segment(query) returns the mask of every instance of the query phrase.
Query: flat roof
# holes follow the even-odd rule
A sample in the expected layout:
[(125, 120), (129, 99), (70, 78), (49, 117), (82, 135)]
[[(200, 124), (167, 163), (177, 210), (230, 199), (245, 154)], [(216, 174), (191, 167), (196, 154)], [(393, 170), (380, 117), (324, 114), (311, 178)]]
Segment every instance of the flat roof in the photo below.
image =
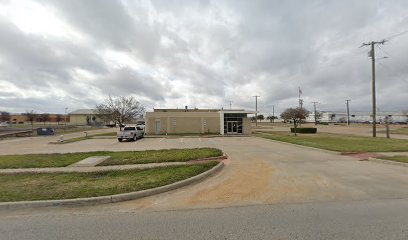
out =
[(196, 108), (180, 108), (174, 109), (168, 108), (164, 108), (162, 109), (153, 109), (154, 112), (218, 112), (222, 111), (229, 112), (241, 112), (241, 113), (246, 110), (242, 109), (233, 109), (229, 110), (223, 109), (208, 109), (200, 108), (202, 109)]

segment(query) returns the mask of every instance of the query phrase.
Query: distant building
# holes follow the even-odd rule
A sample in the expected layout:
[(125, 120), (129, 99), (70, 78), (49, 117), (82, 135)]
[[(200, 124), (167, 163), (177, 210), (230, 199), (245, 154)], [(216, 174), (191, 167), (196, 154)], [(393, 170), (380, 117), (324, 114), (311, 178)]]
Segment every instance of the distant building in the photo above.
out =
[[(69, 121), (69, 116), (68, 116), (61, 114), (48, 114), (48, 120), (45, 122), (50, 123), (62, 123), (66, 120), (68, 123)], [(13, 124), (20, 124), (29, 123), (27, 116), (23, 113), (20, 114), (10, 114), (10, 123)], [(37, 114), (33, 122), (42, 122), (40, 113), (37, 113)]]
[(175, 134), (182, 133), (186, 134), (190, 133), (201, 134), (251, 134), (251, 126), (250, 121), (247, 117), (247, 114), (251, 114), (255, 112), (249, 112), (241, 109), (237, 110), (209, 109), (188, 109), (187, 107), (184, 109), (156, 109), (152, 112), (146, 112), (145, 121), (147, 134)]
[(69, 113), (70, 119), (70, 124), (75, 125), (101, 125), (105, 122), (98, 116), (98, 114), (95, 109), (79, 109)]
[[(324, 111), (320, 113), (320, 118), (318, 118), (318, 122), (331, 123), (343, 123), (347, 122), (347, 112)], [(377, 122), (384, 122), (386, 116), (390, 117), (389, 118), (391, 123), (408, 123), (408, 115), (401, 112), (377, 112), (376, 117)], [(369, 112), (350, 112), (349, 117), (350, 123), (368, 123), (372, 122), (372, 114)], [(314, 114), (315, 113), (311, 112), (305, 122), (314, 122)]]

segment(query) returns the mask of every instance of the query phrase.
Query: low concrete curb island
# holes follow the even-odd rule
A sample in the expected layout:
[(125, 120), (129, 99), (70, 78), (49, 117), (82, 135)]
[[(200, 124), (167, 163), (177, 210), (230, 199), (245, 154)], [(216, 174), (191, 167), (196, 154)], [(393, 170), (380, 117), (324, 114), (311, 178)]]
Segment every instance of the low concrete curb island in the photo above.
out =
[[(223, 168), (224, 164), (221, 160), (216, 166), (209, 170), (193, 177), (177, 182), (167, 185), (151, 189), (134, 192), (119, 194), (105, 196), (85, 198), (55, 200), (24, 201), (14, 202), (0, 202), (0, 210), (10, 209), (33, 208), (39, 207), (66, 206), (81, 206), (99, 204), (112, 203), (136, 199), (145, 197), (169, 191), (189, 185), (200, 181), (218, 172)], [(227, 157), (223, 156), (218, 158), (220, 160), (225, 159)]]

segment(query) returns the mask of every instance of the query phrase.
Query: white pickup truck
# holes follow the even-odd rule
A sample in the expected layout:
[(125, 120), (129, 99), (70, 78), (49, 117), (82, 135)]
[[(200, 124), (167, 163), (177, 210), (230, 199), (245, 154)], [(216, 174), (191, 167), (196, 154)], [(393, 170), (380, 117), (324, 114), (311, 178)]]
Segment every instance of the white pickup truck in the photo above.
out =
[(122, 142), (124, 140), (136, 141), (137, 139), (145, 137), (144, 136), (144, 128), (143, 128), (140, 126), (125, 126), (122, 131), (117, 132), (117, 138), (119, 142)]

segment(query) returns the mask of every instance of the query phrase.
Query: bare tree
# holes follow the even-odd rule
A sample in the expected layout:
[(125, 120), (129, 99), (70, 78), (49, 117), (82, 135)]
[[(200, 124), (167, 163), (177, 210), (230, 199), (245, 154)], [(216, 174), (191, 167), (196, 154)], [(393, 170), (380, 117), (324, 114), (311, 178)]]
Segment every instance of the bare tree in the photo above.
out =
[(293, 121), (294, 127), (294, 131), (296, 137), (297, 134), (297, 127), (300, 122), (308, 117), (309, 113), (306, 109), (299, 107), (295, 108), (289, 108), (282, 112), (281, 117), (281, 118), (288, 121)]
[(38, 115), (34, 110), (33, 110), (28, 111), (27, 109), (26, 113), (22, 114), (26, 116), (27, 122), (28, 120), (31, 124), (31, 128), (33, 129), (33, 125), (34, 119), (35, 121)]
[(62, 114), (57, 114), (55, 120), (56, 120), (58, 125), (59, 125), (59, 123), (63, 120), (65, 119), (63, 118)]
[(44, 126), (46, 122), (49, 121), (50, 117), (50, 114), (46, 113), (42, 113), (44, 114), (40, 114), (38, 117), (38, 120), (41, 122), (43, 122)]
[(0, 113), (0, 122), (9, 122), (11, 117), (10, 113), (8, 112), (3, 111), (3, 112)]
[(121, 131), (123, 123), (129, 122), (140, 116), (144, 114), (145, 108), (133, 97), (119, 97), (113, 98), (110, 96), (104, 101), (106, 102), (96, 106), (96, 110), (100, 118), (106, 122), (112, 121), (119, 124)]

